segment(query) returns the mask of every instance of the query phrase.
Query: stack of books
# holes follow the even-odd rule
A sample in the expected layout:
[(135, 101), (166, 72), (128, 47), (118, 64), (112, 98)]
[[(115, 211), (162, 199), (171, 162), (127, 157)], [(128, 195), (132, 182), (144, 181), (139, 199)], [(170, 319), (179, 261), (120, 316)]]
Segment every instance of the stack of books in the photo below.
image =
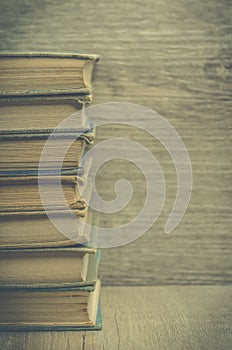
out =
[[(99, 58), (95, 55), (13, 52), (0, 52), (0, 113), (1, 117), (0, 132), (0, 308), (0, 330), (92, 330), (101, 328), (101, 320), (99, 299), (100, 291), (100, 282), (97, 276), (99, 253), (91, 244), (94, 233), (90, 231), (92, 216), (88, 209), (88, 199), (91, 194), (91, 185), (88, 180), (88, 169), (90, 165), (83, 161), (85, 148), (93, 142), (93, 129), (79, 111), (87, 104), (91, 102), (92, 96), (91, 82), (94, 65)], [(49, 140), (55, 129), (55, 140), (49, 144)], [(64, 199), (60, 196), (59, 185)]]

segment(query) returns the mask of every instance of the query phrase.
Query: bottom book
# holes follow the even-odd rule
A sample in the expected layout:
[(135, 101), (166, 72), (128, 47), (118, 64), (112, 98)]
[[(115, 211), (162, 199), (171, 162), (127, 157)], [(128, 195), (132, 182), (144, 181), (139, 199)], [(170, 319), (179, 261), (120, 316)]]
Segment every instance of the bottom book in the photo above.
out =
[(39, 331), (89, 330), (100, 330), (102, 326), (100, 304), (100, 280), (98, 280), (94, 286), (51, 288), (34, 289), (34, 288), (4, 288), (0, 289), (0, 330), (5, 331), (19, 330), (28, 331)]

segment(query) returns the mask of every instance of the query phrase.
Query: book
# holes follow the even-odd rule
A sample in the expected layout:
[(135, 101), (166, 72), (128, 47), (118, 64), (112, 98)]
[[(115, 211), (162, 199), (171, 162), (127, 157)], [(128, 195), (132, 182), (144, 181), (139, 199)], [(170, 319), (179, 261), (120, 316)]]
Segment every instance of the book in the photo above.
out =
[[(39, 130), (42, 133), (51, 132), (56, 127), (65, 119), (82, 110), (83, 106), (87, 105), (91, 102), (92, 96), (90, 95), (83, 96), (68, 94), (70, 95), (38, 96), (22, 96), (7, 98), (0, 96), (0, 113), (1, 117), (0, 134), (21, 133), (34, 133)], [(73, 120), (72, 127), (76, 125), (80, 128), (80, 123), (78, 123), (78, 118), (76, 117), (77, 121)], [(69, 124), (65, 127), (68, 128)]]
[(0, 328), (2, 331), (19, 330), (31, 331), (74, 330), (94, 330), (101, 329), (101, 321), (99, 297), (100, 293), (100, 280), (97, 280), (96, 284), (93, 286), (53, 288), (19, 288), (13, 285), (9, 287), (0, 289)]
[[(57, 159), (64, 157), (63, 165), (64, 169), (78, 167), (85, 145), (92, 142), (94, 130), (85, 124), (84, 111), (77, 116), (75, 112), (81, 109), (87, 103), (91, 101), (91, 82), (94, 63), (100, 58), (96, 55), (85, 55), (65, 53), (29, 52), (21, 52), (12, 51), (0, 53), (0, 84), (1, 88), (0, 95), (0, 110), (2, 118), (2, 123), (0, 129), (0, 169), (7, 171), (28, 169), (35, 170), (40, 166), (50, 170), (58, 167)], [(41, 155), (45, 145), (48, 155), (41, 165)], [(49, 138), (52, 131), (62, 121), (62, 127), (57, 130), (55, 136)], [(68, 152), (62, 156), (64, 148)]]
[(95, 55), (86, 55), (75, 53), (36, 52), (4, 51), (0, 51), (0, 94), (6, 96), (19, 96), (25, 95), (29, 96), (40, 95), (54, 95), (75, 93), (82, 94), (91, 94), (91, 82), (94, 63), (99, 60), (99, 56)]
[[(38, 170), (39, 166), (44, 169), (56, 169), (58, 166), (58, 161), (61, 161), (63, 169), (71, 169), (80, 166), (82, 157), (86, 144), (91, 144), (93, 139), (94, 131), (89, 129), (84, 132), (82, 131), (84, 130), (66, 133), (56, 133), (48, 145), (46, 143), (49, 137), (51, 133), (42, 133), (8, 134), (0, 136), (0, 170), (8, 171), (33, 170)], [(46, 145), (46, 155), (41, 164), (41, 155), (44, 149), (45, 143)], [(67, 152), (63, 153), (65, 149)]]
[(0, 288), (6, 288), (12, 285), (19, 288), (38, 288), (45, 287), (47, 288), (92, 285), (96, 283), (99, 258), (99, 252), (94, 248), (77, 245), (73, 247), (21, 249), (2, 249), (0, 252)]
[[(68, 215), (69, 214), (62, 210), (53, 214), (49, 213), (49, 219), (46, 213), (41, 211), (37, 212), (22, 212), (18, 213), (12, 212), (8, 212), (4, 215), (0, 215), (0, 249), (9, 248), (7, 249), (22, 248), (60, 247), (71, 246), (78, 244), (89, 245), (91, 240), (90, 226), (92, 219), (92, 214), (88, 211), (84, 217), (81, 216), (79, 211), (72, 210), (72, 212), (76, 218), (76, 222), (71, 226), (69, 221), (74, 219)], [(60, 230), (67, 229), (65, 228), (70, 227), (66, 237)], [(56, 227), (50, 219), (51, 215), (58, 227)], [(89, 225), (85, 225), (86, 221)]]
[[(36, 175), (29, 175), (27, 174), (19, 176), (10, 176), (0, 177), (0, 215), (4, 216), (7, 213), (11, 212), (15, 213), (22, 212), (35, 212), (47, 210), (49, 211), (56, 212), (69, 208), (75, 210), (82, 216), (84, 216), (87, 209), (88, 203), (91, 193), (91, 183), (88, 179), (88, 167), (82, 176), (74, 175), (43, 175), (39, 177)], [(42, 202), (41, 197), (41, 191), (46, 194), (46, 203)], [(61, 187), (61, 192), (58, 191), (59, 184)], [(84, 197), (80, 194), (84, 192)]]
[(86, 163), (84, 152), (87, 145), (93, 143), (94, 129), (88, 122), (85, 107), (92, 99), (92, 88), (91, 83), (94, 66), (99, 59), (98, 55), (84, 55), (72, 53), (22, 52), (0, 52), (0, 111), (2, 118), (0, 129), (0, 313), (0, 330), (8, 331), (15, 330), (45, 331), (50, 330), (92, 330), (101, 329), (100, 295), (100, 282), (97, 278), (100, 253), (93, 245), (98, 234), (91, 232), (92, 214), (87, 210), (93, 184), (88, 177), (91, 160)]

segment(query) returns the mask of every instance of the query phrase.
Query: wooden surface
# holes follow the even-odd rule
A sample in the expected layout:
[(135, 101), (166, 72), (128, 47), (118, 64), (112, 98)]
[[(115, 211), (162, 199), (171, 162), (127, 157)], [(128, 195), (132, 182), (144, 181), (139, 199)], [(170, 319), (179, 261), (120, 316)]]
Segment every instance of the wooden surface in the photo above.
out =
[(102, 331), (85, 333), (80, 332), (48, 332), (45, 337), (43, 332), (29, 333), (3, 334), (0, 340), (0, 349), (9, 350), (86, 350), (90, 349), (123, 350), (127, 349), (140, 350), (199, 350), (230, 350), (232, 342), (232, 315), (228, 312), (231, 306), (232, 286), (156, 286), (154, 287), (104, 287), (102, 293), (102, 308), (104, 327)]
[[(155, 344), (157, 349), (229, 349), (231, 338), (228, 296), (231, 289), (224, 285), (232, 283), (231, 264), (231, 113), (232, 109), (231, 96), (231, 43), (231, 2), (226, 0), (187, 1), (183, 0), (119, 0), (63, 1), (9, 0), (0, 4), (0, 49), (75, 51), (83, 53), (97, 53), (101, 55), (101, 63), (97, 66), (94, 77), (95, 95), (94, 103), (115, 101), (132, 102), (154, 109), (166, 118), (176, 129), (185, 143), (191, 158), (193, 170), (193, 188), (191, 201), (186, 215), (172, 234), (164, 235), (163, 230), (175, 197), (176, 189), (175, 169), (167, 153), (158, 143), (138, 131), (107, 128), (98, 131), (98, 141), (120, 133), (135, 137), (137, 141), (149, 147), (159, 160), (165, 175), (167, 194), (164, 208), (158, 221), (150, 231), (137, 241), (125, 247), (103, 251), (100, 273), (104, 285), (170, 285), (175, 284), (218, 285), (222, 286), (188, 287), (178, 287), (136, 288), (132, 291), (138, 307), (134, 308), (127, 288), (103, 288), (103, 316), (106, 329), (101, 333), (86, 337), (85, 348), (108, 349), (137, 349), (148, 348)], [(137, 187), (131, 204), (121, 216), (102, 216), (102, 224), (115, 225), (134, 216), (139, 210), (140, 199), (145, 197), (143, 184), (137, 186), (142, 176), (131, 164), (122, 164), (122, 173), (118, 171), (118, 162), (105, 167), (99, 175), (97, 186), (105, 199), (114, 198), (114, 182), (126, 174)], [(82, 346), (75, 346), (77, 334), (54, 334), (48, 337), (43, 335), (22, 335), (1, 338), (2, 349), (19, 349), (18, 343), (24, 348), (37, 350), (32, 340), (35, 336), (38, 349), (58, 349), (58, 344), (63, 344), (62, 349), (78, 349)], [(143, 307), (148, 308), (142, 301), (146, 292), (152, 305), (154, 319), (150, 321), (144, 318)], [(142, 344), (135, 345), (137, 338)], [(133, 346), (128, 347), (128, 338)]]

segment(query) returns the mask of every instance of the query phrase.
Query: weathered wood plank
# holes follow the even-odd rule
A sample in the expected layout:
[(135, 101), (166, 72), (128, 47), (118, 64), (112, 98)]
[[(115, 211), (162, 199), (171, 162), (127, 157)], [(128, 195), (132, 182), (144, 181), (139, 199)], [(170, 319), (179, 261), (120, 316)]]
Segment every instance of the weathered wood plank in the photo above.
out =
[[(102, 59), (95, 73), (95, 103), (114, 101), (121, 101), (137, 103), (156, 110), (171, 122), (183, 139), (188, 149), (192, 161), (194, 182), (191, 203), (183, 220), (172, 235), (166, 237), (162, 232), (175, 197), (176, 188), (174, 167), (166, 153), (158, 143), (137, 132), (137, 141), (146, 144), (159, 160), (166, 177), (167, 191), (167, 198), (163, 212), (157, 224), (143, 237), (129, 246), (104, 252), (101, 267), (101, 275), (105, 284), (114, 284), (231, 283), (231, 155), (231, 113), (232, 109), (231, 96), (231, 46), (232, 42), (231, 29), (232, 6), (230, 1), (200, 0), (190, 3), (183, 0), (144, 0), (119, 0), (115, 1), (95, 0), (89, 2), (61, 1), (20, 1), (11, 0), (1, 3), (1, 36), (0, 49), (56, 50), (101, 53)], [(98, 183), (99, 191), (109, 198), (113, 196), (114, 180), (126, 173), (133, 178), (134, 168), (124, 164), (122, 175), (114, 168), (105, 168), (105, 175), (100, 174)], [(133, 204), (124, 212), (123, 221), (131, 218), (139, 209), (137, 198), (144, 197), (144, 188), (140, 185), (134, 195)], [(121, 217), (102, 217), (103, 224), (115, 225), (120, 223)], [(98, 133), (99, 141), (118, 131), (110, 129)], [(134, 179), (135, 186), (139, 182), (140, 176), (138, 173)], [(134, 135), (134, 131), (124, 130), (129, 136)]]
[(19, 333), (15, 334), (2, 333), (0, 337), (0, 349), (7, 350), (84, 350), (117, 349), (122, 350), (126, 349), (151, 350), (155, 349), (164, 350), (196, 349), (209, 350), (230, 350), (232, 341), (231, 335), (232, 331), (231, 296), (232, 286), (160, 286), (156, 287), (104, 287), (102, 293), (103, 332), (91, 332), (84, 334), (76, 332)]
[(208, 287), (204, 286), (168, 286), (164, 287), (133, 287), (103, 288), (103, 306), (104, 328), (103, 333), (97, 333), (92, 335), (92, 342), (89, 343), (89, 335), (87, 335), (87, 340), (86, 345), (91, 344), (85, 349), (124, 349), (128, 348), (137, 350), (148, 349), (157, 349), (162, 350), (167, 349), (200, 349), (205, 350), (230, 349), (232, 340), (230, 335), (232, 330), (230, 325), (232, 316), (230, 311), (231, 295), (231, 287), (212, 286)]
[(0, 349), (3, 350), (40, 350), (62, 350), (82, 350), (85, 339), (85, 332), (2, 332), (0, 335)]
[(210, 286), (210, 287), (171, 286), (165, 287), (134, 287), (130, 288), (124, 287), (103, 289), (103, 306), (104, 328), (103, 333), (93, 334), (92, 344), (88, 349), (125, 349), (129, 347), (132, 349), (171, 349), (175, 350), (180, 349), (231, 349), (231, 328), (230, 324), (231, 320), (230, 304), (231, 296), (231, 287)]

